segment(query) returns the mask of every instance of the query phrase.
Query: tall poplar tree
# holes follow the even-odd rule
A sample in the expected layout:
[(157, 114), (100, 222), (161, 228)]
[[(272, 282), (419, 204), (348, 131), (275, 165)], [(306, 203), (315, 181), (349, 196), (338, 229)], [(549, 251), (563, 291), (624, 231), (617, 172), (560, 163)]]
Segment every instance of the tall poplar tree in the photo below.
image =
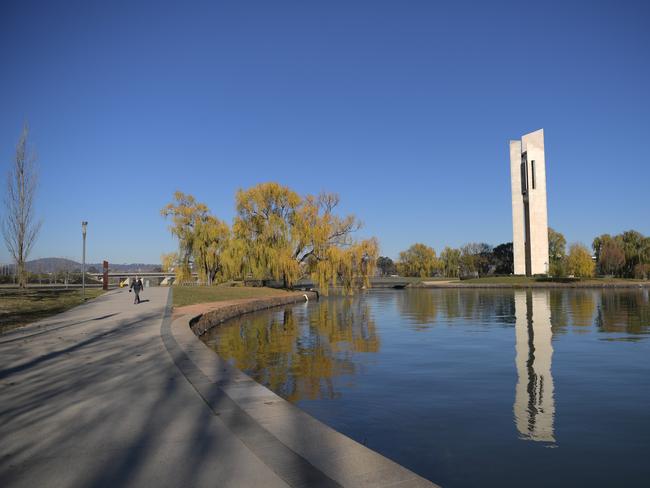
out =
[(41, 222), (35, 220), (34, 207), (38, 178), (36, 167), (36, 159), (35, 155), (28, 146), (28, 138), (29, 130), (27, 124), (25, 124), (17, 145), (14, 162), (8, 175), (4, 203), (6, 212), (2, 224), (2, 232), (7, 248), (15, 263), (19, 287), (24, 288), (27, 283), (27, 277), (25, 265), (40, 230)]

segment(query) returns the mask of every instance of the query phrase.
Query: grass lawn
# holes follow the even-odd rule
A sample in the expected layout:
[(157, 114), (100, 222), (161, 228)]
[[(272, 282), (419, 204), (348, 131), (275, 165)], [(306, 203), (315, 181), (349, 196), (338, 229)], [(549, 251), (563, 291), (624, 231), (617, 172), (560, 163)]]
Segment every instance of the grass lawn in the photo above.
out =
[(406, 282), (414, 284), (422, 282), (444, 281), (457, 280), (457, 278), (443, 277), (397, 277), (395, 278), (380, 278), (379, 280), (388, 282), (393, 281), (402, 282)]
[(475, 278), (471, 279), (461, 280), (460, 283), (475, 283), (498, 284), (524, 284), (537, 282), (537, 278), (524, 276), (507, 276), (491, 277), (487, 277)]
[(242, 299), (249, 298), (261, 298), (265, 297), (286, 295), (288, 292), (284, 290), (262, 287), (242, 287), (220, 286), (173, 286), (173, 307), (180, 307), (194, 304), (228, 300)]
[[(63, 312), (83, 302), (80, 289), (56, 290), (37, 288), (29, 288), (22, 290), (14, 288), (0, 288), (0, 334), (29, 323)], [(95, 288), (86, 288), (86, 298), (94, 298), (103, 293), (103, 289)]]

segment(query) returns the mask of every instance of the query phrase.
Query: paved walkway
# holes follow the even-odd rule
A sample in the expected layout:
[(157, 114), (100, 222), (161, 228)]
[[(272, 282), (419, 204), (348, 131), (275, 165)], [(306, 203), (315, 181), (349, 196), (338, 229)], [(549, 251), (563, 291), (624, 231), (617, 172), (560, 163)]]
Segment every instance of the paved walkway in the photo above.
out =
[(115, 291), (65, 313), (0, 336), (0, 487), (63, 486), (67, 487), (124, 486), (214, 487), (431, 486), (428, 482), (316, 421), (237, 371), (230, 369), (188, 331), (187, 316), (170, 319), (167, 288), (153, 288), (144, 290), (145, 303), (135, 306), (127, 290)]

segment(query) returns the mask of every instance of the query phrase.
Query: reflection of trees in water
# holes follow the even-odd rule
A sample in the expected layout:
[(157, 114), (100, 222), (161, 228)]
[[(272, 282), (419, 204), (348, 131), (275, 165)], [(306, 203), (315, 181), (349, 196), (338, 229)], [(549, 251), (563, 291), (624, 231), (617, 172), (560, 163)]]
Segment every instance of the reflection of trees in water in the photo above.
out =
[(226, 326), (215, 328), (207, 340), (220, 356), (233, 362), (236, 367), (247, 372), (256, 380), (292, 402), (304, 399), (335, 398), (337, 394), (332, 379), (337, 376), (355, 374), (355, 364), (351, 359), (352, 354), (362, 352), (378, 352), (380, 345), (375, 324), (366, 301), (352, 298), (333, 298), (324, 300), (306, 310), (306, 321), (301, 317), (302, 311), (296, 312), (291, 308), (285, 308), (283, 312), (272, 314), (256, 314), (243, 317)]
[(483, 322), (514, 323), (515, 308), (513, 294), (511, 293), (505, 293), (501, 290), (489, 289), (473, 289), (469, 290), (457, 290), (458, 294), (457, 305), (453, 302), (452, 314), (449, 313), (449, 309), (444, 310), (447, 318), (461, 317), (470, 320)]
[(412, 328), (419, 330), (424, 330), (431, 326), (436, 320), (438, 312), (438, 305), (437, 303), (438, 295), (433, 293), (429, 290), (423, 289), (413, 289), (403, 291), (398, 293), (397, 305), (401, 315), (407, 317)]
[(567, 304), (568, 299), (566, 290), (556, 289), (552, 289), (549, 291), (551, 328), (553, 334), (566, 333), (568, 329), (569, 321), (568, 305)]
[(309, 314), (309, 322), (310, 328), (324, 338), (334, 352), (348, 351), (359, 352), (377, 352), (379, 348), (379, 338), (376, 332), (376, 325), (371, 315), (369, 307), (366, 301), (348, 297), (321, 301), (320, 306)]
[(459, 317), (462, 315), (460, 294), (461, 296), (461, 290), (446, 290), (446, 293), (443, 294), (443, 305), (446, 317), (451, 320)]
[(649, 294), (650, 290), (646, 289), (630, 291), (623, 292), (606, 290), (602, 292), (599, 306), (596, 315), (596, 323), (600, 331), (609, 332), (623, 332), (631, 334), (650, 333), (650, 301)]
[[(650, 331), (650, 289), (637, 290), (547, 289), (549, 296), (550, 319), (553, 334), (566, 333), (571, 326), (574, 332), (585, 332), (596, 323), (602, 331), (638, 333)], [(482, 289), (452, 289), (442, 290), (412, 289), (397, 293), (397, 305), (400, 312), (408, 320), (408, 324), (415, 330), (426, 330), (440, 320), (455, 322), (459, 319), (507, 323), (514, 323), (515, 315), (513, 291)]]
[(595, 308), (594, 291), (592, 290), (576, 290), (569, 293), (568, 303), (572, 319), (572, 326), (577, 327), (574, 331), (579, 331), (586, 332), (585, 328), (593, 325), (594, 313)]
[[(391, 306), (395, 303), (398, 293), (393, 289), (372, 289), (372, 300), (382, 307), (387, 308)], [(369, 292), (366, 291), (366, 296)]]
[(567, 332), (570, 324), (575, 332), (587, 332), (591, 326), (596, 325), (601, 332), (623, 332), (635, 334), (650, 331), (650, 307), (648, 294), (650, 290), (590, 290), (551, 290), (550, 294), (552, 330), (554, 334)]
[(434, 290), (420, 289), (412, 289), (398, 294), (397, 302), (400, 313), (408, 318), (411, 325), (415, 330), (425, 330), (434, 325), (437, 320), (453, 321), (458, 318), (470, 319), (480, 321), (493, 321), (507, 323), (514, 323), (514, 302), (512, 294), (498, 290), (474, 289), (438, 289)]
[(483, 321), (494, 321), (500, 323), (514, 323), (515, 308), (513, 295), (505, 294), (497, 290), (492, 290), (487, 294), (481, 294), (476, 290), (480, 297), (479, 304), (479, 310), (478, 317)]

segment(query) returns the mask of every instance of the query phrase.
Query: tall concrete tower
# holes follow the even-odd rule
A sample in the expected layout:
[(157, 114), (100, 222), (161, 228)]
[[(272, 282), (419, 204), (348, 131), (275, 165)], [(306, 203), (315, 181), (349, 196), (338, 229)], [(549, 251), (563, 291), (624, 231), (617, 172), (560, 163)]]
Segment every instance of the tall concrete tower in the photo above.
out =
[(546, 179), (543, 128), (534, 132), (524, 135), (521, 141), (510, 141), (511, 178), (513, 227), (513, 246), (514, 274), (531, 276), (537, 274), (547, 274), (549, 266)]

